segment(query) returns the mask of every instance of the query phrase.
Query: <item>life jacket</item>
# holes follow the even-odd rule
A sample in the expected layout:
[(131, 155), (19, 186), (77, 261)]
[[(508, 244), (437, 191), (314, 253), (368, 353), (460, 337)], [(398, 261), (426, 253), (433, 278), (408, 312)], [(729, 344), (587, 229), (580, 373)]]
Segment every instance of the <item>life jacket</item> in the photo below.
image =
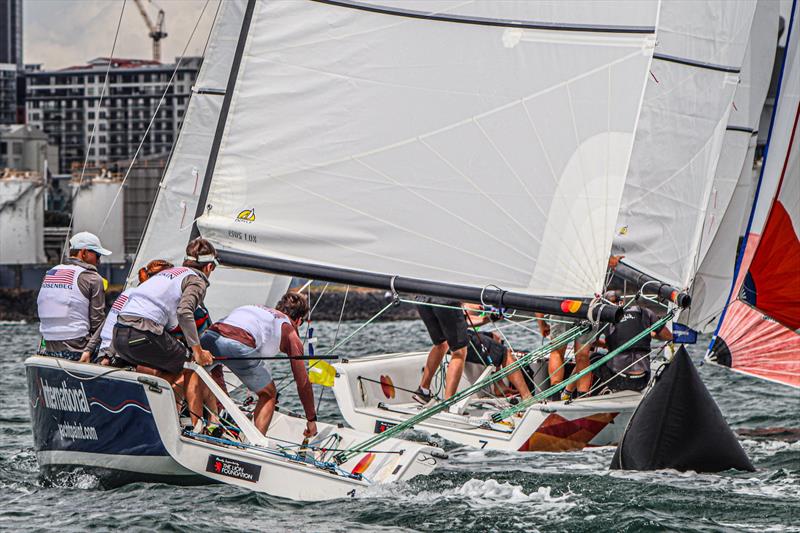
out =
[(124, 306), (134, 288), (129, 288), (124, 291), (117, 297), (107, 315), (100, 334), (101, 341), (98, 349), (107, 349), (111, 346), (114, 326), (116, 323), (119, 312)]
[(42, 283), (37, 299), (38, 314), (40, 321), (39, 329), (44, 339), (48, 341), (59, 341), (82, 338), (90, 333), (89, 310), (90, 304), (89, 300), (80, 290), (78, 286), (78, 276), (87, 269), (77, 265), (69, 265), (61, 264), (47, 271)]
[[(611, 352), (617, 349), (647, 329), (648, 325), (644, 321), (644, 311), (638, 306), (633, 306), (626, 309), (620, 322), (610, 326), (610, 331), (605, 337), (607, 349)], [(637, 362), (643, 355), (651, 350), (651, 336), (648, 334), (629, 347), (623, 352), (611, 359), (608, 363), (609, 368), (615, 372), (636, 373), (647, 372), (650, 368), (649, 357)]]
[(280, 347), (283, 323), (292, 323), (288, 316), (274, 309), (257, 305), (246, 305), (234, 309), (228, 316), (221, 320), (222, 323), (240, 328), (248, 332), (255, 339), (256, 347), (262, 355), (267, 356), (277, 355), (280, 351)]
[[(195, 309), (194, 316), (195, 325), (199, 336), (212, 325), (212, 322), (208, 311), (202, 304), (199, 307)], [(180, 326), (176, 324), (168, 324), (166, 328), (170, 334), (182, 341), (184, 340), (184, 335)]]
[(199, 275), (191, 269), (186, 267), (176, 267), (164, 270), (148, 279), (140, 285), (129, 295), (129, 299), (121, 310), (119, 314), (146, 318), (162, 326), (167, 326), (177, 324), (177, 308), (182, 295), (182, 285), (184, 278)]

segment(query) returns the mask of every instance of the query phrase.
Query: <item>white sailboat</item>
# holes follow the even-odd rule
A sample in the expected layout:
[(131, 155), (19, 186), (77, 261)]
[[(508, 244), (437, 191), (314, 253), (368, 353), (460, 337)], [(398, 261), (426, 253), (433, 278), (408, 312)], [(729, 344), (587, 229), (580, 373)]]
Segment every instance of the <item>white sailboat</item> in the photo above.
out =
[[(405, 479), (430, 472), (445, 454), (432, 446), (393, 439), (344, 460), (333, 460), (334, 454), (368, 437), (356, 431), (319, 422), (319, 434), (309, 442), (298, 443), (306, 423), (291, 415), (276, 413), (268, 439), (202, 369), (193, 367), (224, 406), (233, 426), (222, 438), (196, 433), (186, 428), (188, 420), (179, 419), (174, 393), (167, 381), (130, 371), (36, 356), (25, 360), (36, 450), (41, 470), (47, 474), (75, 468), (100, 474), (108, 485), (136, 480), (192, 483), (212, 480), (229, 483), (291, 499), (320, 500), (355, 496), (370, 486)], [(226, 81), (238, 66), (235, 55), (240, 53), (257, 3), (223, 2), (212, 32), (207, 52), (178, 143), (172, 155), (138, 258), (162, 257), (179, 263), (190, 232), (208, 157), (218, 139), (206, 132), (219, 118), (227, 88)], [(221, 314), (244, 301), (268, 303), (284, 292), (289, 278), (259, 273), (225, 270), (212, 286), (222, 286), (208, 295), (212, 311)]]

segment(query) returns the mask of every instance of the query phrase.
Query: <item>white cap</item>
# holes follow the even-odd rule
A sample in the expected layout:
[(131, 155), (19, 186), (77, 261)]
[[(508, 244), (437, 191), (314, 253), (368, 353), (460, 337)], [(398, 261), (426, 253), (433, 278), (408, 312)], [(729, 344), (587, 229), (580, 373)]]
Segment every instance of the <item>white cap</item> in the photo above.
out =
[(99, 239), (96, 235), (88, 232), (80, 232), (72, 236), (69, 242), (70, 244), (70, 249), (76, 250), (87, 249), (95, 252), (103, 256), (107, 256), (113, 253), (109, 250), (103, 248)]

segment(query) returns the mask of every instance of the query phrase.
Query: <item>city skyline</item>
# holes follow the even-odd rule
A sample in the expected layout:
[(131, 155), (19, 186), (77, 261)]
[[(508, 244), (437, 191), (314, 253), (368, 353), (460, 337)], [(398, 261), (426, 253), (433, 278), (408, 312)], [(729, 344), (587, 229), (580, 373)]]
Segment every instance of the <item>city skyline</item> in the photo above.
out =
[[(24, 63), (42, 64), (45, 69), (58, 69), (83, 64), (96, 57), (104, 57), (110, 54), (116, 28), (123, 5), (123, 0), (26, 0), (23, 6), (23, 47)], [(162, 63), (172, 63), (175, 57), (181, 54), (207, 0), (162, 0), (157, 4), (145, 2), (151, 17), (155, 18), (158, 5), (165, 11), (165, 26), (168, 36), (162, 42)], [(129, 0), (124, 3), (123, 17), (114, 57), (149, 59), (152, 54), (152, 42), (148, 36), (148, 30), (134, 2)], [(186, 54), (201, 56), (220, 0), (208, 0), (207, 5)], [(93, 28), (93, 32), (87, 32), (86, 28)]]

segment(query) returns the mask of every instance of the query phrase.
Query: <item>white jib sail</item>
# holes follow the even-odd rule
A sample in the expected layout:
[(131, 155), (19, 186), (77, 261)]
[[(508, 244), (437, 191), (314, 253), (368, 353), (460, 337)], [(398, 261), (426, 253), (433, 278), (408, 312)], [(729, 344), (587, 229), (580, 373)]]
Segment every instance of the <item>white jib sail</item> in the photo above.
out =
[(461, 2), (344, 2), (310, 1), (257, 1), (218, 156), (205, 213), (198, 222), (204, 236), (225, 247), (283, 259), (475, 286), (493, 285), (540, 295), (590, 296), (601, 289), (651, 55), (658, 2)]
[[(150, 260), (160, 258), (179, 264), (183, 261), (186, 245), (190, 237), (196, 209), (234, 55), (240, 34), (245, 6), (244, 0), (228, 0), (222, 2), (210, 35), (203, 62), (188, 105), (181, 130), (163, 178), (141, 243), (128, 280), (129, 284), (136, 280), (137, 271)], [(236, 306), (246, 302), (274, 304), (287, 288), (291, 278), (233, 269), (219, 268), (212, 276), (206, 303), (215, 319), (223, 316)]]
[(658, 41), (647, 86), (614, 242), (615, 252), (625, 255), (629, 264), (664, 282), (680, 287), (688, 287), (697, 268), (701, 233), (731, 106), (750, 33), (756, 1), (720, 2), (716, 0), (663, 0), (659, 20)]
[(736, 90), (713, 185), (706, 212), (700, 247), (701, 262), (692, 286), (692, 307), (683, 317), (687, 325), (698, 331), (712, 332), (727, 299), (731, 284), (742, 223), (749, 213), (756, 181), (753, 168), (758, 125), (770, 82), (777, 41), (779, 14), (779, 3), (768, 0), (759, 0), (754, 16), (749, 43), (741, 71), (741, 81)]

